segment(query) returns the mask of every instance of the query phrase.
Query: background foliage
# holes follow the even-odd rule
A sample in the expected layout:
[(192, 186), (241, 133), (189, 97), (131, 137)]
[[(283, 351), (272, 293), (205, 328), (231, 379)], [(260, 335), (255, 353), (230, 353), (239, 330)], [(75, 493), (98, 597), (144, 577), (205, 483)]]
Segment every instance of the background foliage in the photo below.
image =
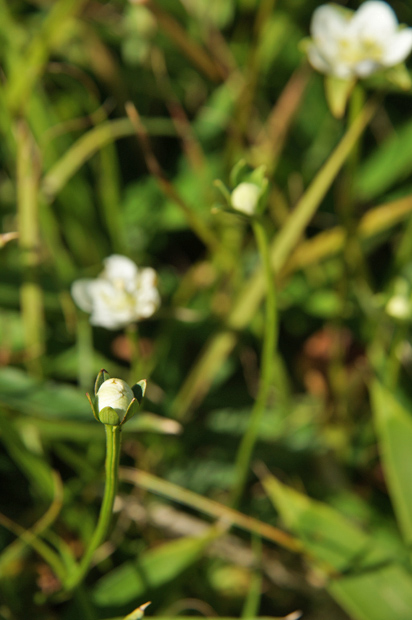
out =
[[(364, 109), (363, 101), (375, 97), (372, 83), (355, 91), (347, 117), (335, 120), (326, 106), (322, 77), (310, 69), (299, 47), (318, 3), (306, 0), (150, 0), (132, 3), (125, 0), (0, 0), (0, 196), (2, 233), (20, 233), (0, 249), (0, 296), (0, 619), (120, 618), (151, 598), (150, 615), (284, 616), (300, 609), (305, 619), (407, 620), (412, 609), (410, 547), (412, 533), (411, 470), (411, 346), (412, 230), (410, 93), (387, 92)], [(84, 396), (101, 367), (130, 382), (146, 377), (149, 383), (142, 413), (124, 428), (121, 479), (113, 528), (83, 587), (62, 594), (58, 580), (41, 551), (44, 541), (57, 550), (67, 566), (80, 556), (94, 528), (102, 492), (104, 432), (93, 419)], [(258, 387), (264, 329), (265, 284), (254, 235), (247, 220), (214, 208), (219, 199), (214, 179), (230, 187), (230, 170), (243, 158), (252, 167), (265, 165), (270, 188), (264, 220), (277, 292), (278, 344), (273, 355), (269, 394), (257, 426), (252, 462), (243, 461), (247, 474), (245, 489), (239, 476), (239, 444), (249, 429)], [(94, 277), (102, 270), (102, 260), (115, 252), (157, 269), (163, 306), (153, 318), (117, 333), (89, 326), (88, 317), (74, 307), (69, 286), (78, 277)], [(393, 1), (400, 22), (412, 24), (411, 6)]]

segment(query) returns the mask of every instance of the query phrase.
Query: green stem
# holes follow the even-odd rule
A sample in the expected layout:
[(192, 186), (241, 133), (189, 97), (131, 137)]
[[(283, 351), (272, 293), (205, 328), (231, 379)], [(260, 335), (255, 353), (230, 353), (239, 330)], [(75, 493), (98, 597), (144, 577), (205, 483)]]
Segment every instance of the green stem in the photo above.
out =
[(274, 353), (278, 332), (278, 322), (274, 276), (271, 265), (270, 249), (263, 224), (256, 220), (253, 224), (253, 229), (261, 258), (266, 282), (266, 295), (265, 322), (261, 362), (261, 374), (258, 394), (249, 420), (249, 424), (240, 444), (236, 458), (235, 471), (235, 483), (232, 494), (232, 505), (236, 506), (241, 498), (245, 484), (251, 459), (269, 394), (274, 370)]
[(66, 582), (65, 586), (67, 590), (72, 590), (83, 580), (89, 569), (94, 554), (96, 550), (105, 540), (111, 521), (114, 502), (117, 488), (121, 435), (121, 430), (119, 426), (105, 425), (106, 437), (106, 451), (105, 472), (106, 478), (104, 495), (96, 528), (88, 546), (76, 571)]
[(27, 365), (30, 371), (37, 376), (42, 376), (41, 357), (44, 350), (45, 328), (44, 322), (43, 293), (39, 283), (39, 269), (41, 258), (39, 219), (38, 187), (40, 170), (39, 155), (26, 121), (21, 120), (16, 123), (17, 147), (17, 201), (19, 238), (23, 275), (23, 281), (20, 293), (22, 318)]

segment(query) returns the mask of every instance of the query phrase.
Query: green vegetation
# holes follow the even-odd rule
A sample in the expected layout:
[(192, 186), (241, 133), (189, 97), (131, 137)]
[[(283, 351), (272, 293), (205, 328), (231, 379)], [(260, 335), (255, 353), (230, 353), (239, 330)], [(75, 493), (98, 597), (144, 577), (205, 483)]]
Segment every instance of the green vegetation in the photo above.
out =
[[(411, 95), (408, 73), (402, 66), (349, 85), (324, 77), (309, 66), (301, 40), (308, 36), (312, 13), (319, 4), (308, 0), (0, 0), (0, 620), (138, 620), (149, 600), (148, 617), (286, 618), (293, 620), (410, 620), (412, 605), (412, 347), (412, 154)], [(107, 374), (131, 386), (121, 418), (113, 404), (90, 408), (85, 393), (99, 388)], [(114, 255), (128, 256), (146, 275), (123, 277), (138, 288), (130, 292), (105, 260)], [(92, 314), (79, 310), (70, 291), (79, 279), (83, 310), (91, 306), (90, 280), (100, 284)], [(150, 301), (139, 301), (136, 323), (115, 313), (132, 310), (141, 290), (151, 291)], [(412, 9), (399, 2), (399, 22), (412, 25)], [(97, 316), (109, 304), (112, 312), (104, 327)]]

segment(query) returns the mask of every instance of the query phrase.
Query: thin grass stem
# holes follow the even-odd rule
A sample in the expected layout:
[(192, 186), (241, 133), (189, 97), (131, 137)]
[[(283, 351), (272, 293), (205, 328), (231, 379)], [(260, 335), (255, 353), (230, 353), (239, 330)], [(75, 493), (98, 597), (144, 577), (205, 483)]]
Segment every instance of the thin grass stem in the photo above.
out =
[(250, 416), (249, 423), (238, 450), (235, 467), (235, 483), (232, 493), (231, 502), (233, 506), (237, 506), (243, 493), (254, 448), (258, 435), (261, 422), (267, 403), (273, 378), (274, 366), (274, 353), (278, 332), (278, 321), (276, 301), (276, 294), (274, 276), (271, 266), (269, 245), (263, 223), (259, 220), (255, 220), (252, 225), (263, 267), (266, 284), (265, 322), (263, 339), (261, 363), (261, 374), (258, 394)]

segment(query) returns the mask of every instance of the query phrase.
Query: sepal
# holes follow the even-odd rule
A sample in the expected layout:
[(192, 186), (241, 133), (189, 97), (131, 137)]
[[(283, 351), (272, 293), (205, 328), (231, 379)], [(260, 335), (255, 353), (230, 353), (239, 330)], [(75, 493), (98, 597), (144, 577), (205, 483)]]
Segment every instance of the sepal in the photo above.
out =
[(138, 401), (139, 405), (140, 405), (144, 397), (147, 385), (147, 381), (146, 380), (142, 380), (133, 385), (132, 388), (131, 388), (135, 398)]
[(341, 118), (344, 116), (349, 98), (356, 83), (356, 79), (342, 79), (329, 75), (325, 77), (325, 94), (330, 111), (335, 118)]
[(136, 398), (134, 398), (131, 402), (125, 414), (123, 419), (120, 424), (122, 425), (127, 421), (131, 419), (137, 412), (139, 410), (140, 404)]
[(88, 400), (92, 410), (94, 416), (97, 421), (100, 422), (100, 421), (96, 407), (96, 403), (95, 399), (92, 399), (89, 393), (86, 393), (86, 396)]
[(116, 426), (120, 425), (120, 419), (118, 415), (115, 410), (111, 407), (104, 407), (99, 413), (99, 421), (105, 425)]
[(96, 396), (99, 389), (104, 382), (110, 378), (110, 376), (106, 370), (102, 369), (98, 374), (95, 383), (94, 389), (94, 393)]

